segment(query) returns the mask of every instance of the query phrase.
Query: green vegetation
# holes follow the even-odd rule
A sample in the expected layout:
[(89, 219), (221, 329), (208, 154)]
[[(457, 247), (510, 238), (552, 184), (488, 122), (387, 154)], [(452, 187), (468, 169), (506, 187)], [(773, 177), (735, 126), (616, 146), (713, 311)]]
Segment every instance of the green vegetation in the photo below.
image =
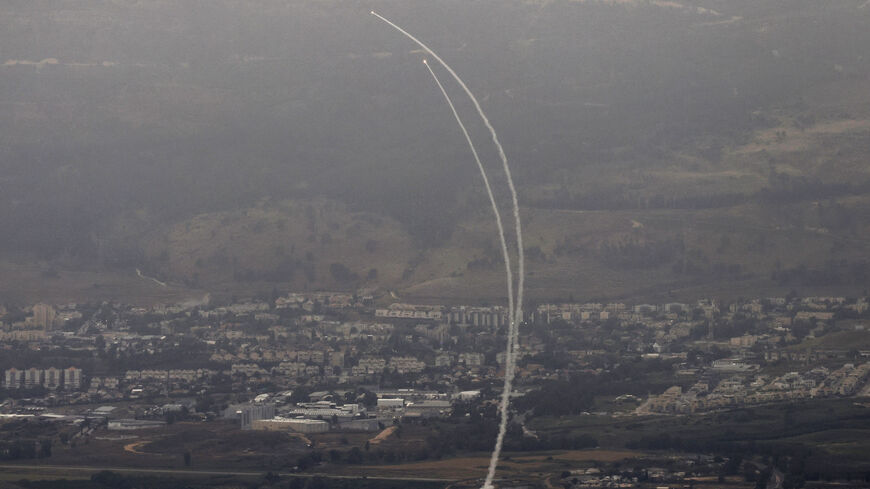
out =
[(176, 476), (154, 476), (115, 472), (110, 470), (104, 470), (93, 474), (89, 479), (43, 478), (34, 473), (30, 478), (21, 478), (7, 482), (4, 488), (17, 489), (198, 489), (216, 489), (245, 487), (249, 489), (398, 489), (434, 489), (443, 487), (443, 483), (408, 480), (395, 481), (372, 478), (344, 478), (340, 479), (320, 476), (304, 476), (281, 474), (270, 472), (260, 476), (201, 476), (194, 474), (187, 474)]
[(814, 350), (837, 349), (853, 350), (855, 351), (870, 348), (870, 334), (866, 331), (836, 331), (817, 338), (813, 338), (789, 347), (789, 350)]
[(805, 466), (803, 470), (815, 478), (843, 478), (847, 473), (858, 474), (870, 471), (870, 465), (865, 457), (868, 444), (863, 434), (870, 429), (870, 409), (849, 399), (833, 399), (777, 404), (690, 416), (607, 418), (594, 416), (554, 417), (534, 418), (529, 427), (540, 433), (558, 433), (581, 434), (595, 437), (603, 448), (627, 448), (647, 450), (670, 450), (706, 453), (741, 453), (745, 455), (791, 457), (800, 459)]

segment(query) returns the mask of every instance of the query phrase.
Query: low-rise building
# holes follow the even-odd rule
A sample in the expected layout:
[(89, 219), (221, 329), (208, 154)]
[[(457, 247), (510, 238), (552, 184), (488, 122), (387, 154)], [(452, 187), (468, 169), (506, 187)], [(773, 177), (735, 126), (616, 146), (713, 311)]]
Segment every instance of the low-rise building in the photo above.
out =
[(260, 419), (253, 421), (252, 429), (256, 430), (271, 431), (291, 431), (299, 433), (323, 433), (329, 431), (329, 423), (325, 421), (312, 419), (296, 418), (272, 418), (268, 419)]
[(276, 408), (274, 404), (268, 403), (260, 404), (238, 404), (228, 406), (222, 413), (223, 418), (237, 419), (240, 423), (241, 429), (245, 430), (253, 428), (253, 422), (257, 420), (268, 419), (273, 418), (276, 413)]

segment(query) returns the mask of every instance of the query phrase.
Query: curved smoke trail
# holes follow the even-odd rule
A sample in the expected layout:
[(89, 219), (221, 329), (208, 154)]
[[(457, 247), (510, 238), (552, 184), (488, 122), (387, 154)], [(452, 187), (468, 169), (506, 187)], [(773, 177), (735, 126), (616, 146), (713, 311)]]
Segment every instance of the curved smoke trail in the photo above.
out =
[(517, 194), (505, 153), (494, 129), (485, 114), (477, 99), (464, 82), (452, 68), (431, 49), (421, 41), (394, 23), (373, 11), (369, 12), (413, 41), (440, 63), (453, 77), (466, 93), (474, 105), (479, 115), (487, 128), (498, 151), (511, 195), (516, 229), (518, 260), (518, 278), (516, 308), (514, 317), (509, 319), (508, 343), (506, 353), (505, 383), (500, 406), (501, 417), (499, 427), (499, 431), (484, 485), (484, 489), (492, 488), (492, 483), (507, 427), (508, 408), (515, 369), (515, 358), (516, 338), (518, 334), (518, 326), (523, 317), (522, 308), (524, 281), (524, 255), (521, 225)]
[[(490, 184), (487, 174), (481, 161), (475, 146), (450, 97), (432, 68), (424, 58), (423, 62), (432, 76), (451, 110), (465, 138), (479, 170), (494, 213), (504, 260), (506, 273), (508, 300), (508, 315), (509, 323), (512, 321), (514, 309), (513, 284), (511, 261), (505, 236), (504, 229), (499, 209)], [(509, 325), (509, 333), (511, 328)]]

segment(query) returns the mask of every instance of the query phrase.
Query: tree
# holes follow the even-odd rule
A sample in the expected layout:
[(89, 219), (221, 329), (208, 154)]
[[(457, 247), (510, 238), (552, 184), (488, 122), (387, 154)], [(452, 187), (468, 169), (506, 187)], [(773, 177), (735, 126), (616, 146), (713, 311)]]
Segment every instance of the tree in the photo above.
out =
[(785, 476), (782, 485), (783, 489), (800, 489), (805, 485), (805, 480), (802, 475), (794, 474), (789, 474)]
[(266, 474), (265, 474), (263, 479), (266, 484), (269, 485), (274, 485), (281, 481), (279, 480), (281, 479), (279, 475), (270, 471)]
[(362, 404), (367, 407), (373, 407), (377, 405), (377, 395), (373, 392), (367, 390), (363, 390), (363, 395)]
[(199, 413), (204, 413), (209, 411), (212, 406), (212, 401), (209, 395), (204, 395), (197, 398), (195, 406), (195, 411)]
[(335, 263), (331, 264), (329, 268), (330, 273), (333, 279), (339, 282), (348, 282), (357, 280), (357, 275), (351, 271), (348, 267), (341, 263)]
[(38, 456), (40, 458), (44, 458), (51, 457), (52, 453), (52, 441), (49, 439), (45, 439), (40, 441), (40, 448)]
[(292, 392), (288, 400), (293, 403), (309, 402), (310, 398), (309, 399), (310, 389), (300, 386)]
[(740, 466), (743, 460), (742, 455), (738, 454), (733, 454), (724, 465), (722, 471), (723, 475), (734, 475), (738, 474)]
[(315, 476), (308, 480), (305, 485), (305, 489), (326, 489), (328, 486), (323, 477)]
[(760, 473), (755, 485), (755, 489), (766, 489), (767, 485), (772, 473), (772, 470), (769, 466)]
[(105, 470), (97, 473), (91, 476), (91, 481), (109, 488), (125, 488), (129, 485), (122, 475), (111, 471)]
[(363, 455), (359, 447), (354, 447), (348, 452), (347, 459), (347, 463), (352, 464), (358, 464), (362, 463), (363, 459)]

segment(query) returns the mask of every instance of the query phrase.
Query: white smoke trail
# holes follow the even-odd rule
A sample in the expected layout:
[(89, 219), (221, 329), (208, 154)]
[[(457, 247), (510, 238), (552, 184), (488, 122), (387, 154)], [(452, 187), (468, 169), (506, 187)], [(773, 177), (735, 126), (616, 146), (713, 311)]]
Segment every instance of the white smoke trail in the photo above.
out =
[(522, 306), (524, 283), (524, 253), (519, 209), (517, 195), (505, 153), (494, 129), (485, 114), (477, 99), (464, 82), (452, 68), (431, 49), (421, 41), (394, 23), (373, 11), (369, 12), (413, 41), (440, 63), (452, 76), (470, 98), (483, 122), (489, 131), (501, 159), (511, 196), (515, 221), (518, 257), (518, 274), (517, 297), (514, 317), (509, 319), (508, 344), (506, 354), (505, 384), (500, 405), (501, 416), (498, 435), (483, 488), (488, 489), (493, 488), (492, 483), (507, 427), (508, 408), (515, 367), (516, 338), (518, 334), (518, 327), (523, 317)]
[[(494, 213), (505, 265), (507, 286), (508, 302), (508, 315), (509, 323), (512, 321), (514, 308), (513, 283), (511, 261), (500, 212), (490, 184), (488, 177), (475, 146), (467, 130), (458, 113), (452, 100), (432, 68), (424, 58), (423, 62), (432, 76), (451, 110), (465, 138), (479, 170)], [(509, 332), (513, 329), (509, 325)]]

